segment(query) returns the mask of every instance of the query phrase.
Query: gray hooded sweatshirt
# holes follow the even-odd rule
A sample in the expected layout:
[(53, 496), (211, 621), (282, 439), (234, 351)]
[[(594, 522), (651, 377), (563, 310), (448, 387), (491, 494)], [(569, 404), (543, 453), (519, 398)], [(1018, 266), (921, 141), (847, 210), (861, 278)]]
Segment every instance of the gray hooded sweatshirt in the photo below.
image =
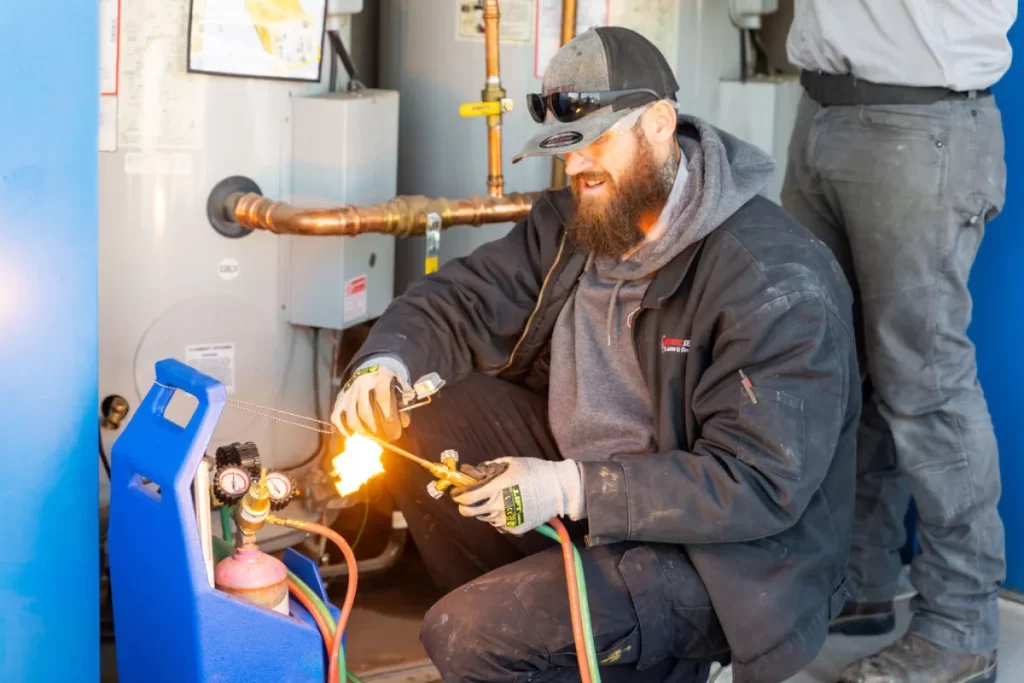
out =
[[(633, 346), (630, 324), (654, 275), (685, 248), (708, 235), (770, 182), (776, 169), (773, 160), (761, 150), (693, 117), (680, 115), (678, 140), (683, 153), (681, 165), (668, 199), (650, 238), (625, 259), (590, 257), (574, 294), (560, 313), (553, 332), (549, 394), (549, 421), (559, 449), (564, 458), (581, 461), (607, 460), (620, 455), (647, 455), (661, 450), (655, 436), (651, 401)], [(691, 125), (689, 136), (682, 132)]]

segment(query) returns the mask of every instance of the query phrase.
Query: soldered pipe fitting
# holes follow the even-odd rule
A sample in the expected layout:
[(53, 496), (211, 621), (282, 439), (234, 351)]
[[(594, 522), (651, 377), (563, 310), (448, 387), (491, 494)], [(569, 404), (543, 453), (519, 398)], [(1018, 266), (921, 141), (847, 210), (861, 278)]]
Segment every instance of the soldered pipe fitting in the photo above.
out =
[(236, 523), (244, 538), (249, 539), (255, 536), (256, 532), (266, 524), (271, 511), (271, 503), (269, 489), (266, 483), (266, 468), (262, 468), (259, 480), (252, 483), (249, 489), (239, 504)]
[(333, 236), (354, 236), (367, 233), (375, 233), (404, 237), (425, 234), (429, 214), (440, 215), (442, 228), (458, 225), (478, 225), (520, 221), (527, 217), (533, 204), (542, 194), (536, 193), (515, 193), (499, 197), (476, 196), (463, 199), (431, 198), (420, 195), (401, 195), (381, 204), (365, 207), (351, 205), (342, 207), (325, 209), (304, 209), (269, 199), (257, 193), (248, 193), (240, 196), (233, 194), (226, 199), (225, 209), (229, 210), (238, 224), (249, 230), (262, 229), (281, 234)]

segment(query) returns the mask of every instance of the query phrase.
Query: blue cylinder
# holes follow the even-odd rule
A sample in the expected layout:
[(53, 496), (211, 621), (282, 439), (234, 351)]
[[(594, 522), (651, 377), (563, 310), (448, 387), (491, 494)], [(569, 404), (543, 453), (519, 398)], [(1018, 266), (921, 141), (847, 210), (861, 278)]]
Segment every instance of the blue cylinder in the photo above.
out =
[(1024, 118), (1024, 64), (1019, 54), (1024, 47), (1024, 27), (1018, 21), (1010, 33), (1011, 43), (1015, 49), (1014, 65), (994, 90), (1002, 113), (1006, 142), (1006, 161), (1008, 169), (1007, 200), (1002, 214), (989, 225), (971, 276), (970, 286), (974, 299), (974, 319), (969, 335), (976, 344), (980, 379), (994, 423), (1000, 451), (1003, 495), (999, 504), (1006, 532), (1007, 564), (1007, 588), (1024, 592), (1024, 482), (1024, 431), (1021, 424), (1024, 412), (1024, 279), (1020, 274), (1024, 265), (1024, 131), (1019, 124)]
[(91, 681), (99, 679), (99, 590), (97, 414), (97, 244), (98, 2), (62, 3), (4, 2), (0, 22), (0, 198), (0, 496), (3, 526), (0, 536), (0, 681)]

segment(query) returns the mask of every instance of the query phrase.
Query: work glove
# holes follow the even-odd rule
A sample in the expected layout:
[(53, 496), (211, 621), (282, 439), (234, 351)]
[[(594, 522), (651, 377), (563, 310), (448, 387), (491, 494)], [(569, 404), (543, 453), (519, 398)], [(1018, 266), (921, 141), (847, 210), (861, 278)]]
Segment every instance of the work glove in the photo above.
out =
[(462, 470), (474, 478), (483, 479), (481, 483), (454, 489), (451, 494), (462, 516), (473, 517), (491, 524), (501, 531), (521, 535), (537, 528), (555, 516), (567, 516), (574, 521), (585, 517), (585, 501), (582, 489), (582, 477), (577, 462), (570, 460), (555, 462), (532, 458), (499, 458), (476, 467), (464, 466)]
[(338, 396), (332, 416), (332, 423), (346, 436), (355, 432), (375, 436), (392, 442), (400, 437), (403, 429), (409, 425), (408, 413), (400, 413), (398, 396), (401, 389), (408, 386), (407, 373), (404, 366), (394, 358), (387, 357), (370, 360), (355, 371)]

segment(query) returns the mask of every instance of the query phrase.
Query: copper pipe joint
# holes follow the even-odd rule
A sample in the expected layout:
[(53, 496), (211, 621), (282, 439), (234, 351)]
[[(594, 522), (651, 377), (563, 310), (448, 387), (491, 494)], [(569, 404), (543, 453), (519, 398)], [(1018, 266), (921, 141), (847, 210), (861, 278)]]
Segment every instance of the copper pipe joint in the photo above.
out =
[(275, 201), (254, 193), (230, 197), (225, 209), (241, 225), (251, 230), (260, 229), (280, 234), (338, 236), (354, 236), (367, 233), (376, 233), (404, 237), (425, 234), (428, 214), (435, 213), (441, 217), (443, 228), (459, 225), (478, 225), (508, 222), (515, 222), (525, 219), (541, 193), (529, 193), (515, 193), (499, 197), (476, 196), (463, 199), (431, 198), (419, 195), (397, 197), (387, 202), (370, 207), (350, 206), (327, 209), (301, 209), (286, 203)]
[[(482, 101), (500, 101), (505, 98), (507, 92), (501, 87), (500, 74), (499, 23), (500, 15), (498, 0), (484, 0), (483, 15), (485, 34), (485, 65), (486, 75), (485, 86), (482, 92)], [(502, 169), (501, 115), (487, 116), (488, 134), (488, 194), (492, 197), (501, 197), (504, 192), (504, 183)]]
[(260, 480), (254, 481), (240, 503), (237, 513), (236, 523), (245, 538), (251, 538), (266, 522), (271, 510), (270, 494), (266, 482), (266, 468), (261, 468)]
[[(500, 123), (493, 125), (488, 122), (488, 176), (487, 183), (489, 197), (501, 198), (504, 194), (504, 182), (502, 168), (502, 139)], [(500, 116), (488, 118), (496, 118), (500, 122)]]

